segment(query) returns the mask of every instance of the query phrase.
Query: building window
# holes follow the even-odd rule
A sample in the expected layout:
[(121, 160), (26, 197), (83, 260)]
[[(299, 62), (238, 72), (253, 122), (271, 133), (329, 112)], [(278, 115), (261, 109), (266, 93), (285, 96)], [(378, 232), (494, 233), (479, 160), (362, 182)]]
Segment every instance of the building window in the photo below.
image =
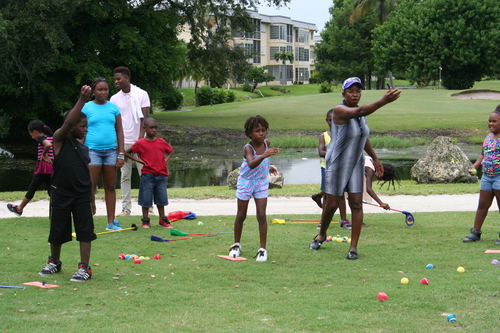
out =
[(309, 49), (306, 49), (302, 47), (296, 47), (295, 50), (295, 59), (298, 61), (309, 61)]
[(300, 67), (295, 69), (296, 80), (294, 81), (300, 82), (304, 82), (309, 81), (309, 70), (308, 68)]
[(261, 62), (261, 41), (259, 40), (254, 40), (253, 43), (253, 63), (260, 64)]
[(303, 30), (297, 30), (296, 36), (298, 44), (299, 43), (309, 43), (309, 34), (307, 31)]
[(285, 40), (288, 42), (292, 42), (292, 32), (293, 28), (291, 24), (286, 26), (282, 25), (271, 25), (270, 28), (270, 39), (281, 40)]

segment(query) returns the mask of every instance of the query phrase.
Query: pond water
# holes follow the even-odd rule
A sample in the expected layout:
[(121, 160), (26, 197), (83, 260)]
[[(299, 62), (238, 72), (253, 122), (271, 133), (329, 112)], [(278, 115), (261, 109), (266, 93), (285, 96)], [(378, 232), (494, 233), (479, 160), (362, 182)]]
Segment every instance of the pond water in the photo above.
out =
[[(192, 147), (176, 146), (174, 155), (168, 164), (170, 176), (168, 180), (168, 188), (177, 187), (216, 186), (227, 185), (227, 177), (230, 172), (240, 166), (242, 161), (242, 150), (200, 147)], [(0, 157), (0, 191), (26, 191), (31, 181), (36, 160), (36, 144), (20, 146), (5, 146), (1, 148), (13, 154), (14, 158)], [(320, 184), (320, 160), (317, 154), (317, 149), (310, 149), (280, 149), (280, 154), (271, 158), (271, 163), (276, 166), (284, 175), (286, 184)], [(383, 163), (389, 163), (395, 166), (399, 175), (402, 180), (410, 179), (410, 169), (417, 160), (425, 155), (427, 146), (418, 147), (391, 149), (374, 149)], [(459, 144), (460, 147), (473, 162), (480, 153), (481, 145), (471, 145)], [(134, 170), (132, 182), (133, 188), (138, 188), (139, 182), (139, 176)], [(119, 176), (116, 187), (119, 188)]]

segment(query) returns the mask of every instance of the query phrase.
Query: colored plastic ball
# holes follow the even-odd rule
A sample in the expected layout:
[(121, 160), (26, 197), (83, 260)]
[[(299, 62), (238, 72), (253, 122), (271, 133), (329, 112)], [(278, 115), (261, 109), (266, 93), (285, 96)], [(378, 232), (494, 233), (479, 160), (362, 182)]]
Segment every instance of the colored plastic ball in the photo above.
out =
[(142, 260), (140, 259), (135, 259), (134, 262), (136, 264), (141, 264), (142, 262)]
[(429, 283), (429, 280), (426, 278), (421, 279), (421, 284), (426, 285), (430, 284)]
[(153, 258), (156, 259), (161, 259), (162, 258), (160, 254), (155, 254)]
[(387, 294), (382, 292), (379, 292), (377, 295), (378, 300), (382, 302), (386, 301), (388, 298)]
[(402, 278), (400, 282), (402, 283), (400, 284), (407, 285), (409, 283), (409, 279), (405, 277), (403, 278)]
[(431, 264), (429, 264), (425, 267), (428, 269), (432, 269), (435, 267)]
[(496, 259), (492, 260), (491, 264), (492, 262), (492, 265), (498, 265), (499, 263), (500, 262)]
[(458, 273), (464, 273), (465, 271), (464, 267), (458, 267), (457, 270)]

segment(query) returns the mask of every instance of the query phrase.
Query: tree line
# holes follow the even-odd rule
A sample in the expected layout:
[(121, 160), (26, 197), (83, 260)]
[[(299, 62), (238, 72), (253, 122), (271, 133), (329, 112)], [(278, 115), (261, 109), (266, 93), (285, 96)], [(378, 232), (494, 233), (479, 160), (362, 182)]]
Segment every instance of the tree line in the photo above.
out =
[[(69, 0), (0, 0), (0, 66), (2, 73), (0, 77), (0, 137), (15, 133), (25, 132), (26, 125), (30, 120), (38, 118), (55, 127), (60, 126), (62, 114), (71, 108), (81, 85), (90, 83), (93, 78), (102, 76), (112, 80), (112, 72), (115, 67), (126, 66), (132, 71), (132, 82), (147, 91), (153, 101), (157, 101), (172, 88), (172, 82), (187, 74), (195, 80), (204, 79), (216, 86), (226, 81), (239, 66), (245, 66), (246, 58), (240, 51), (229, 48), (227, 41), (231, 31), (251, 31), (252, 27), (246, 8), (255, 8), (258, 3), (263, 2), (278, 6), (285, 4), (290, 0)], [(183, 28), (190, 34), (190, 40), (184, 44), (178, 37)], [(111, 80), (111, 89), (115, 88)]]
[(391, 72), (397, 77), (404, 78), (419, 86), (424, 86), (442, 79), (442, 86), (448, 89), (467, 89), (472, 87), (475, 82), (487, 77), (498, 77), (500, 73), (500, 29), (498, 25), (500, 21), (500, 2), (495, 0), (336, 0), (330, 10), (332, 17), (321, 34), (323, 41), (317, 46), (317, 69), (320, 80), (340, 82), (348, 76), (357, 76), (363, 79), (369, 88), (372, 75), (380, 77), (377, 88), (383, 88), (383, 79)]

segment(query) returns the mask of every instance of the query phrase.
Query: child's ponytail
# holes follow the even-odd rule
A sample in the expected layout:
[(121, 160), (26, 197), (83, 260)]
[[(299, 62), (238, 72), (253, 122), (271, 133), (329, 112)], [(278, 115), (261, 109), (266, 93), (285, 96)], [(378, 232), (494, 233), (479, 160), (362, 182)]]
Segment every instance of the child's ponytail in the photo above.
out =
[(28, 131), (30, 132), (35, 131), (40, 132), (49, 137), (51, 137), (53, 134), (53, 130), (52, 132), (51, 128), (46, 125), (40, 120), (36, 119), (37, 120), (32, 120), (28, 125)]

